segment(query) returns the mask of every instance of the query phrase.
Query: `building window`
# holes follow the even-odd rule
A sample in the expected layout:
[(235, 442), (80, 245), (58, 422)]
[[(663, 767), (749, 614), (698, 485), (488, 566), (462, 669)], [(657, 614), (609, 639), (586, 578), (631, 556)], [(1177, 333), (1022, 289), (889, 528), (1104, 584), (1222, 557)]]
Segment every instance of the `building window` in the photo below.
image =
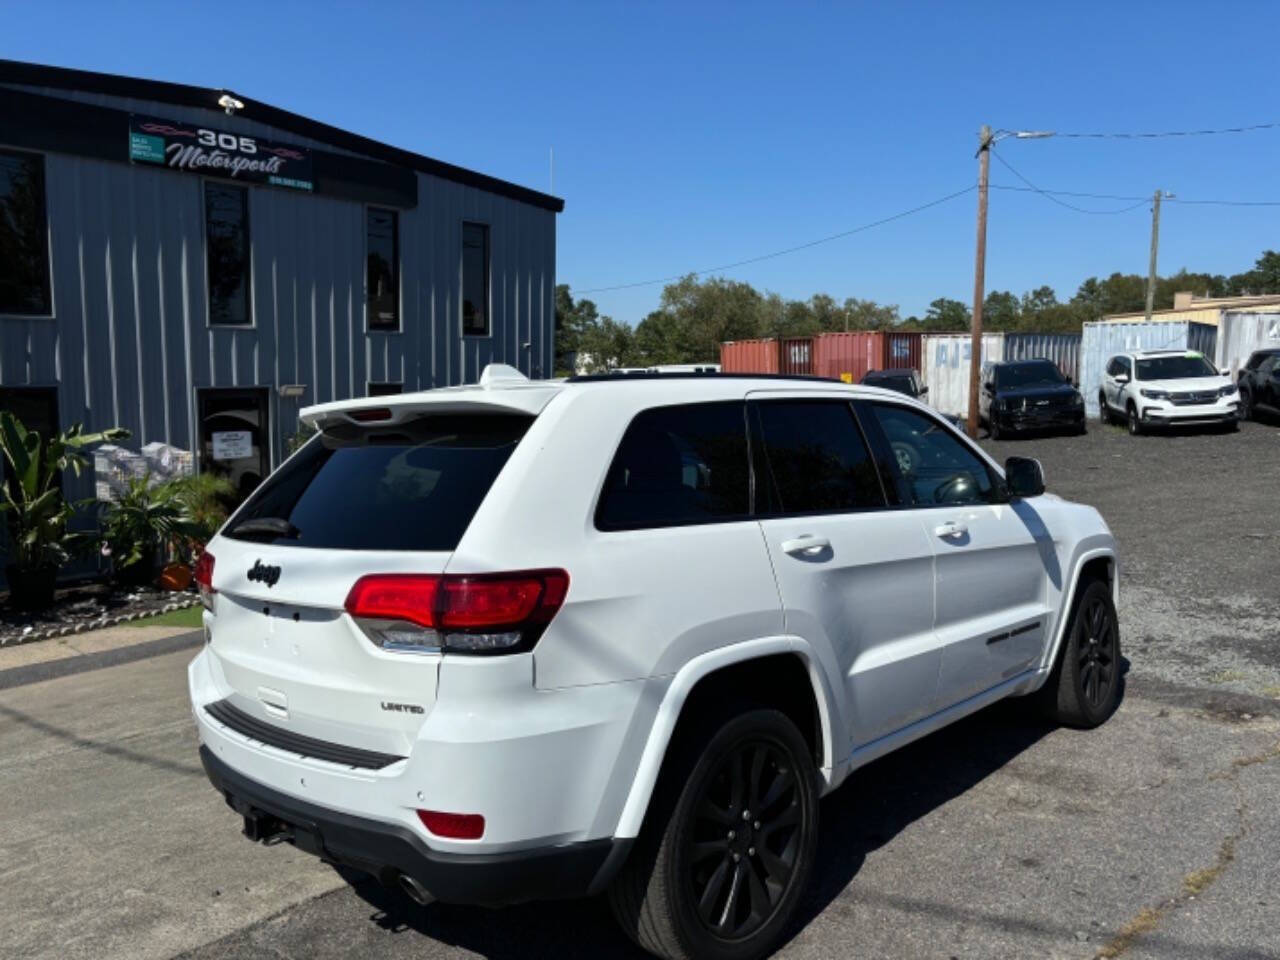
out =
[(379, 382), (369, 381), (367, 384), (367, 396), (371, 397), (397, 395), (403, 393), (403, 384), (396, 382)]
[(47, 315), (52, 314), (45, 187), (43, 158), (37, 154), (0, 150), (0, 314), (29, 315)]
[(464, 223), (462, 229), (462, 333), (466, 336), (488, 336), (490, 332), (489, 315), (489, 229), (487, 225), (474, 223)]
[(370, 330), (394, 331), (399, 329), (399, 284), (398, 215), (395, 211), (369, 208), (367, 214), (367, 325)]
[(247, 188), (211, 182), (205, 183), (206, 237), (207, 266), (209, 293), (209, 324), (214, 325), (244, 326), (252, 323), (250, 303), (250, 255)]

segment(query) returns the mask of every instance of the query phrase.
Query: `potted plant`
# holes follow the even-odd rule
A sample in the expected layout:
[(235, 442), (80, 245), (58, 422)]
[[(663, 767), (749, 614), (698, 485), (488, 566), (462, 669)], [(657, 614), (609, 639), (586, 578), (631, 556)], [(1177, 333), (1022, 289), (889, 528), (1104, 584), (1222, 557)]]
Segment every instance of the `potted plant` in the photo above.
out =
[(107, 505), (104, 511), (102, 527), (103, 538), (109, 546), (116, 580), (124, 585), (137, 586), (154, 581), (170, 549), (200, 536), (202, 528), (193, 518), (179, 488), (174, 483), (155, 483), (149, 476), (130, 478), (117, 500)]
[(5, 570), (12, 604), (25, 609), (41, 609), (52, 602), (58, 569), (92, 541), (83, 533), (69, 529), (75, 507), (65, 500), (59, 482), (62, 473), (69, 468), (78, 476), (89, 461), (84, 449), (97, 443), (128, 438), (129, 432), (121, 427), (86, 435), (78, 423), (44, 441), (36, 431), (27, 430), (12, 412), (0, 411), (0, 453), (4, 457), (5, 479), (0, 485), (0, 509), (8, 523), (8, 544)]

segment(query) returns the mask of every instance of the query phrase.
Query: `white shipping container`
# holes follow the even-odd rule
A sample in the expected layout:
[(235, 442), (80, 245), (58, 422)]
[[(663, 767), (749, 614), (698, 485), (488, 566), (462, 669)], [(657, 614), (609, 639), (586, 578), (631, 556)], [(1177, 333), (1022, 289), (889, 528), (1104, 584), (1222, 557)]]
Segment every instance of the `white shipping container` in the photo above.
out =
[(1265, 348), (1280, 348), (1280, 312), (1268, 313), (1226, 312), (1219, 324), (1214, 363), (1234, 380), (1253, 352)]
[(1096, 417), (1099, 410), (1099, 394), (1105, 366), (1112, 356), (1126, 351), (1173, 349), (1195, 350), (1214, 358), (1218, 327), (1199, 323), (1176, 321), (1139, 321), (1121, 322), (1084, 322), (1080, 352), (1080, 377), (1079, 388), (1085, 400), (1087, 415)]
[[(970, 333), (926, 334), (923, 338), (921, 359), (923, 379), (929, 390), (927, 398), (931, 406), (943, 413), (967, 418), (972, 344)], [(998, 362), (1004, 359), (1004, 333), (992, 333), (983, 335), (981, 363)]]

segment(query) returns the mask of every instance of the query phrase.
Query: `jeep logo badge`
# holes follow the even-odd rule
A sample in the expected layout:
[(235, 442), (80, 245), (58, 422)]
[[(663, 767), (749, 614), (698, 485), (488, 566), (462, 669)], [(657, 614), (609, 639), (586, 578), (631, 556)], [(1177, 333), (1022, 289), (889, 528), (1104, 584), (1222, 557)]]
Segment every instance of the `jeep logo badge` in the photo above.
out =
[(259, 558), (248, 572), (247, 577), (250, 581), (256, 581), (264, 583), (268, 588), (273, 587), (280, 577), (282, 569), (278, 566), (264, 565)]

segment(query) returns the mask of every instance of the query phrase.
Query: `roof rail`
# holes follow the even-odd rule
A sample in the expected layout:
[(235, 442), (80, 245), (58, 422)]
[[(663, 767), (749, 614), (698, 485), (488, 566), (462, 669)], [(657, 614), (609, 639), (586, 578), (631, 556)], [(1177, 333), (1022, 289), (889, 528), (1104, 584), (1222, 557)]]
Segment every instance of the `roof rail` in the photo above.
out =
[(678, 372), (652, 372), (621, 374), (609, 373), (575, 375), (567, 378), (567, 382), (574, 383), (597, 382), (630, 382), (641, 380), (698, 379), (756, 379), (782, 381), (831, 382), (844, 384), (839, 378), (797, 374), (752, 373), (713, 371), (692, 372), (687, 370)]

